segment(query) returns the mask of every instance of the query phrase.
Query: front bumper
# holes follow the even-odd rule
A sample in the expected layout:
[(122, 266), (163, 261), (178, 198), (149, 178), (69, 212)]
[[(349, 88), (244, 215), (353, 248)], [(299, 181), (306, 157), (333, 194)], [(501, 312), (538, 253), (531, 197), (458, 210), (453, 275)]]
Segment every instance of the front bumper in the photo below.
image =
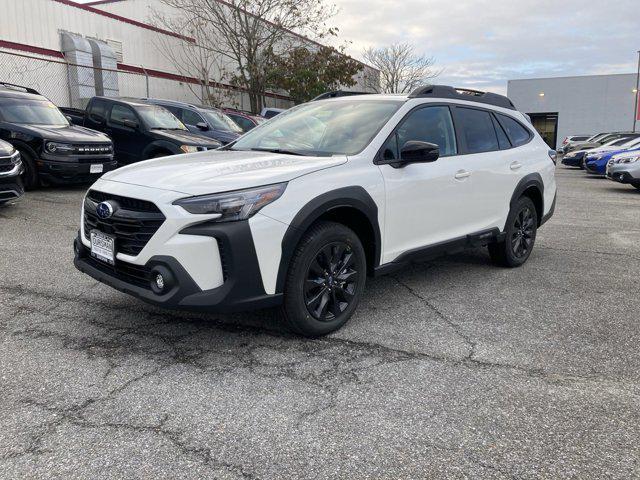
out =
[(596, 175), (605, 175), (606, 161), (599, 160), (585, 160), (585, 172)]
[(0, 177), (0, 203), (2, 203), (20, 198), (24, 193), (24, 188), (21, 180), (19, 176), (14, 176), (12, 177)]
[(567, 157), (568, 156), (563, 157), (561, 163), (564, 165), (569, 166), (573, 166), (577, 167), (581, 166), (583, 157), (583, 154), (576, 154), (578, 155)]
[[(73, 157), (63, 160), (57, 160), (46, 158), (40, 158), (36, 160), (36, 164), (39, 176), (43, 179), (53, 184), (61, 184), (86, 183), (93, 182), (106, 172), (113, 170), (117, 168), (117, 163), (112, 156), (92, 158)], [(102, 172), (96, 173), (91, 173), (91, 166), (102, 165)]]
[[(282, 294), (266, 294), (248, 221), (223, 223), (207, 222), (184, 228), (179, 235), (188, 235), (212, 237), (217, 241), (225, 281), (219, 286), (206, 290), (202, 290), (176, 257), (169, 255), (158, 255), (150, 257), (143, 266), (116, 259), (114, 267), (91, 257), (89, 248), (83, 243), (79, 234), (74, 243), (74, 264), (77, 269), (103, 283), (150, 303), (167, 308), (213, 312), (228, 312), (273, 307), (282, 303)], [(154, 282), (159, 272), (163, 277), (165, 285), (164, 290), (159, 290)]]
[(640, 165), (630, 164), (615, 164), (607, 167), (606, 173), (606, 177), (614, 181), (625, 184), (640, 185)]

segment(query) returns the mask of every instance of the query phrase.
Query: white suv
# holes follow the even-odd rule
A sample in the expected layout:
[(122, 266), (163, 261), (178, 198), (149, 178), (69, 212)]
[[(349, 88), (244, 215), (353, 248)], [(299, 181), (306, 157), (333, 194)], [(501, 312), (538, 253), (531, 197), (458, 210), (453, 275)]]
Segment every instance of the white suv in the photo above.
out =
[(107, 173), (91, 187), (85, 198), (79, 235), (75, 242), (75, 267), (104, 283), (152, 303), (173, 308), (225, 311), (282, 305), (285, 319), (293, 330), (307, 336), (323, 335), (340, 327), (352, 316), (364, 289), (366, 277), (386, 273), (409, 262), (469, 246), (488, 245), (491, 258), (500, 265), (514, 267), (523, 264), (532, 252), (537, 230), (553, 213), (556, 194), (554, 153), (505, 96), (441, 86), (420, 87), (410, 95), (363, 95), (315, 101), (290, 109), (219, 150), (145, 161)]

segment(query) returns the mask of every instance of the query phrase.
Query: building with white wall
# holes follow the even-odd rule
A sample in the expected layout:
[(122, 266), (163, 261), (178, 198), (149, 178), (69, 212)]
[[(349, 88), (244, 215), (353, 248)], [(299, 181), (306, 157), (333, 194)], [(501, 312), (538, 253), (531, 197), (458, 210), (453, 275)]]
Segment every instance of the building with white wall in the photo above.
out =
[[(91, 90), (76, 87), (87, 82), (89, 68), (78, 68), (68, 65), (82, 59), (90, 63), (89, 56), (63, 50), (63, 37), (78, 36), (76, 43), (81, 51), (87, 48), (82, 39), (97, 41), (101, 52), (111, 52), (114, 59), (112, 76), (107, 90), (113, 95), (139, 97), (150, 96), (192, 102), (198, 102), (196, 91), (200, 82), (196, 72), (192, 77), (177, 69), (173, 62), (162, 52), (162, 48), (179, 49), (189, 37), (179, 32), (174, 32), (153, 26), (149, 19), (151, 6), (163, 6), (158, 0), (125, 0), (114, 2), (94, 2), (87, 4), (79, 4), (71, 0), (0, 0), (3, 17), (12, 20), (4, 23), (0, 33), (0, 80), (36, 88), (61, 106), (82, 106)], [(247, 94), (240, 89), (220, 82), (214, 71), (210, 80), (219, 83), (221, 89), (225, 90), (231, 106), (246, 109), (249, 104)], [(267, 106), (288, 107), (292, 104), (285, 92), (270, 92), (265, 97)], [(364, 81), (360, 74), (355, 89), (364, 89)], [(377, 71), (365, 66), (366, 74), (376, 75)], [(111, 93), (113, 85), (118, 89)]]
[[(576, 76), (552, 78), (521, 79), (508, 81), (508, 96), (519, 110), (529, 115), (534, 125), (552, 147), (556, 148), (567, 135), (592, 134), (610, 131), (633, 131), (637, 74), (614, 74), (609, 75)], [(640, 129), (640, 121), (636, 125)]]

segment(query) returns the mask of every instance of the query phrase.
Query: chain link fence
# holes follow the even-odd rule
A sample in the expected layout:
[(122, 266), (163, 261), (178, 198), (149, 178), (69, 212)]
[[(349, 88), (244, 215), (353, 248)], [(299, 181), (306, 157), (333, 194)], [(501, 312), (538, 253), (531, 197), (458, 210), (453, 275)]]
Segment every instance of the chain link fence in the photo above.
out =
[[(91, 97), (98, 95), (117, 97), (148, 98), (160, 98), (199, 104), (202, 96), (201, 86), (189, 80), (182, 81), (160, 75), (149, 74), (143, 67), (129, 67), (115, 70), (98, 68), (70, 63), (63, 58), (54, 58), (20, 53), (0, 48), (0, 82), (10, 83), (34, 89), (51, 100), (56, 105), (65, 107), (84, 108)], [(249, 111), (249, 98), (245, 93), (227, 89), (221, 89), (220, 98), (224, 98), (224, 106)], [(265, 106), (287, 108), (291, 106), (291, 102), (280, 97), (266, 96)], [(141, 71), (126, 71), (128, 69)]]

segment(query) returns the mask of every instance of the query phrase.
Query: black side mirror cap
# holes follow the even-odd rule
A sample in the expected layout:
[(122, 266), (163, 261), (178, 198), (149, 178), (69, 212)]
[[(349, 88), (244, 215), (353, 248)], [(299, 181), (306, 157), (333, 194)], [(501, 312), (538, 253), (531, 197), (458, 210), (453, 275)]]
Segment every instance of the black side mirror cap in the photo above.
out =
[(200, 122), (196, 124), (196, 126), (197, 128), (203, 131), (207, 131), (209, 130), (209, 126), (207, 124), (203, 122)]
[(375, 161), (376, 164), (387, 164), (395, 168), (401, 168), (412, 163), (426, 163), (436, 161), (439, 157), (439, 146), (432, 143), (420, 141), (409, 141), (404, 144), (401, 150), (399, 159), (391, 158), (380, 158)]

